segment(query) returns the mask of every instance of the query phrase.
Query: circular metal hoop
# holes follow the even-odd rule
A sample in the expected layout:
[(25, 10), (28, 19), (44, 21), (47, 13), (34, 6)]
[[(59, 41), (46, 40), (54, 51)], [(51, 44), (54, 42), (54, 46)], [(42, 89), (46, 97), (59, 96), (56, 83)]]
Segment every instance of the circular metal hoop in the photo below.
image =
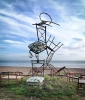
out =
[[(48, 22), (48, 24), (51, 24), (52, 23), (52, 19), (50, 15), (46, 13), (42, 12), (39, 16), (40, 20), (43, 22)], [(50, 21), (46, 21), (41, 18), (41, 15), (43, 14), (47, 15), (50, 19)]]

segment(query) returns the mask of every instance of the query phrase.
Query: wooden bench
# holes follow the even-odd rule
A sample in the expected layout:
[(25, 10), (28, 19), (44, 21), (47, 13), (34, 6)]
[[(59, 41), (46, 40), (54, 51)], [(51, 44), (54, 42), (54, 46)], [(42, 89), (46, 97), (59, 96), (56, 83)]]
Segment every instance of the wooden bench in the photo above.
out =
[(17, 83), (20, 78), (22, 81), (23, 77), (23, 73), (21, 72), (1, 72), (0, 75), (0, 84), (1, 84), (3, 80), (7, 80), (9, 83), (9, 80), (15, 80), (16, 82)]

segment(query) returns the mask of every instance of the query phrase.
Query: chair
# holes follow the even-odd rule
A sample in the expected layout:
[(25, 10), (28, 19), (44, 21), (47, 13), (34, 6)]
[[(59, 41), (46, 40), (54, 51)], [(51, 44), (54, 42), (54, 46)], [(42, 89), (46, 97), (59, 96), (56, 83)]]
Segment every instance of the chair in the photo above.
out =
[(52, 38), (51, 39), (51, 34), (47, 41), (46, 49), (47, 55), (46, 61), (44, 65), (44, 69), (45, 71), (48, 67), (51, 71), (51, 75), (54, 76), (52, 75), (53, 73), (52, 72), (57, 69), (51, 64), (50, 63), (54, 54), (63, 44), (60, 43), (62, 42), (60, 42), (56, 44), (54, 42), (54, 38), (56, 37)]
[(36, 27), (38, 41), (35, 42), (30, 44), (28, 47), (30, 49), (29, 54), (30, 52), (30, 58), (34, 57), (33, 56), (31, 52), (35, 53), (36, 58), (38, 59), (37, 56), (39, 56), (39, 52), (40, 53), (45, 50), (46, 50), (46, 44), (47, 46), (46, 37), (46, 26), (41, 26), (41, 28), (39, 24), (32, 24), (37, 26)]
[(69, 72), (68, 75), (68, 82), (70, 82), (72, 80), (73, 83), (73, 80), (79, 79), (77, 78), (81, 76), (81, 73), (79, 72)]
[(83, 85), (85, 84), (85, 75), (81, 75), (81, 77), (78, 77), (78, 90), (81, 89), (83, 89)]

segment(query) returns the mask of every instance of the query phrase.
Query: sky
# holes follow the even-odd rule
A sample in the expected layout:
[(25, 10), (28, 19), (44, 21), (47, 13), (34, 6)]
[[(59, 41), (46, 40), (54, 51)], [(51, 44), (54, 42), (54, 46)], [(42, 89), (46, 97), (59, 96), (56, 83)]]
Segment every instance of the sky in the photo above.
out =
[[(52, 23), (52, 27), (46, 25), (47, 39), (51, 34), (52, 38), (55, 37), (55, 42), (56, 44), (59, 42), (63, 43), (63, 46), (58, 50), (56, 52), (53, 56), (52, 60), (85, 60), (85, 0), (0, 0), (0, 61), (11, 61), (9, 60), (16, 61), (14, 60), (19, 61), (25, 60), (24, 61), (35, 59), (35, 56), (33, 52), (33, 58), (30, 59), (29, 56), (29, 50), (28, 45), (36, 41), (37, 41), (37, 37), (36, 28), (33, 24), (35, 23), (39, 23), (40, 21), (39, 17), (40, 13), (44, 12), (49, 14), (51, 17), (53, 22), (60, 24), (60, 26), (53, 24)], [(40, 54), (40, 58), (41, 60), (46, 58), (47, 56), (45, 51), (44, 51)]]

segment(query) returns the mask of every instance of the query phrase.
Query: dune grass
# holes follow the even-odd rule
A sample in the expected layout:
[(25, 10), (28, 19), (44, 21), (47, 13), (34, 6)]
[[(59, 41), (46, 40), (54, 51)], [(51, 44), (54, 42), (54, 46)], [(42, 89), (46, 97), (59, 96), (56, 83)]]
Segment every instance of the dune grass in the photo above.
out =
[(21, 82), (20, 80), (16, 85), (16, 82), (14, 81), (10, 81), (9, 83), (5, 81), (4, 81), (0, 87), (0, 100), (85, 100), (85, 87), (82, 91), (81, 89), (77, 94), (77, 83), (75, 82), (68, 83), (65, 78), (55, 77), (45, 76), (45, 84), (44, 84), (40, 87), (36, 86), (32, 87), (31, 86), (27, 86), (26, 79), (30, 77), (25, 77), (23, 81)]

